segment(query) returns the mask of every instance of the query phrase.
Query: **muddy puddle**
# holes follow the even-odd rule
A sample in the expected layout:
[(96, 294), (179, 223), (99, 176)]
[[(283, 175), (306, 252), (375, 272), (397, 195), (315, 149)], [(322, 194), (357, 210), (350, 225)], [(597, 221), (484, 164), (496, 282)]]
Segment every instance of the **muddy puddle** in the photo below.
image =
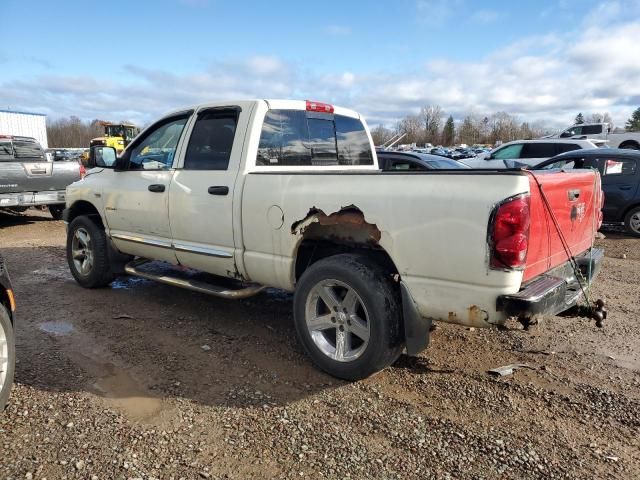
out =
[(37, 281), (41, 282), (48, 281), (52, 279), (63, 280), (74, 280), (67, 266), (58, 266), (56, 267), (43, 267), (36, 270), (32, 271), (32, 281)]
[(145, 423), (156, 423), (164, 416), (160, 413), (166, 413), (166, 409), (161, 398), (154, 397), (139, 380), (133, 377), (128, 368), (118, 366), (107, 359), (111, 358), (108, 351), (93, 342), (81, 332), (76, 330), (71, 323), (62, 321), (41, 322), (38, 327), (42, 331), (60, 339), (60, 346), (71, 360), (83, 369), (93, 378), (88, 386), (89, 391), (104, 399), (107, 403), (133, 420)]
[(151, 283), (151, 281), (149, 280), (137, 277), (122, 277), (114, 280), (109, 286), (113, 289), (130, 289), (142, 284)]
[(64, 336), (69, 335), (74, 332), (74, 328), (72, 324), (62, 321), (50, 321), (39, 324), (39, 329), (44, 332), (56, 336)]

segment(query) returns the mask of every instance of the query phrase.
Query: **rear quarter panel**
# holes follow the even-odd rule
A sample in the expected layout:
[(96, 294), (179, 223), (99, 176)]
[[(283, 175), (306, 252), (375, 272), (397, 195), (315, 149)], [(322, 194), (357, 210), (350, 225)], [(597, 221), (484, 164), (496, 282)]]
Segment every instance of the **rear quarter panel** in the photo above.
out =
[(482, 172), (449, 173), (440, 171), (405, 174), (372, 172), (368, 174), (340, 173), (252, 173), (245, 176), (242, 203), (242, 221), (244, 248), (244, 265), (247, 277), (256, 282), (290, 290), (295, 288), (294, 266), (297, 249), (302, 239), (299, 232), (294, 231), (294, 225), (306, 218), (311, 210), (320, 210), (328, 216), (346, 207), (355, 207), (363, 213), (367, 223), (374, 224), (380, 232), (379, 244), (390, 255), (402, 278), (409, 288), (421, 314), (439, 320), (479, 326), (502, 322), (504, 318), (495, 308), (496, 297), (501, 294), (518, 292), (523, 272), (496, 271), (488, 269), (487, 227), (490, 214), (495, 204), (512, 195), (528, 192), (529, 184), (527, 176), (518, 172), (501, 174)]

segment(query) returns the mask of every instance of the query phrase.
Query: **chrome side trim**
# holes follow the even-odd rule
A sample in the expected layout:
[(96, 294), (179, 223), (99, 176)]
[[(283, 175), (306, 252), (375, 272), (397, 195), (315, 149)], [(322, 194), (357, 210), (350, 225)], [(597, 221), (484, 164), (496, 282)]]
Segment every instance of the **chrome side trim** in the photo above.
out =
[(111, 238), (121, 240), (142, 244), (171, 249), (173, 245), (169, 242), (166, 242), (158, 240), (153, 240), (140, 237), (121, 234), (111, 234)]
[(112, 234), (110, 238), (121, 240), (147, 245), (163, 248), (173, 249), (180, 252), (193, 253), (216, 257), (219, 258), (233, 258), (233, 254), (221, 250), (202, 247), (189, 246), (181, 244), (173, 244), (170, 242), (166, 242), (158, 240), (153, 240), (136, 236), (120, 234)]
[(189, 246), (181, 244), (174, 243), (173, 248), (177, 251), (189, 253), (193, 253), (216, 257), (221, 258), (233, 258), (233, 255), (225, 251), (214, 249), (202, 247)]

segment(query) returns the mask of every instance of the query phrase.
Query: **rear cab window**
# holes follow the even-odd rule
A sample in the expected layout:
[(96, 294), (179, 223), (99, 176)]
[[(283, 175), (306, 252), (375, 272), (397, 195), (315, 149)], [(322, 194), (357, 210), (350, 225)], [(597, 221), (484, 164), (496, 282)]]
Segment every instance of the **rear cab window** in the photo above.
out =
[(43, 150), (37, 141), (26, 138), (14, 137), (12, 138), (0, 138), (0, 161), (13, 161), (24, 162), (35, 161), (40, 162), (46, 160)]
[(11, 161), (14, 159), (13, 152), (13, 148), (11, 140), (9, 139), (0, 138), (0, 161)]
[(375, 165), (372, 145), (369, 134), (361, 120), (339, 111), (334, 113), (310, 111), (290, 108), (274, 108), (267, 111), (262, 126), (256, 158), (256, 166), (258, 170), (267, 170), (280, 167), (309, 169), (314, 170), (325, 168), (337, 169), (354, 168), (371, 168)]

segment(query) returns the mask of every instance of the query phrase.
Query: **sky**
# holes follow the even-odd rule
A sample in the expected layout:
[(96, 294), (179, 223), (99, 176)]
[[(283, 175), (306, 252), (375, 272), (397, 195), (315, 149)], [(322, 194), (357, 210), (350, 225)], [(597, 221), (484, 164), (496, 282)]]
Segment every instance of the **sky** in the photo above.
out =
[(169, 110), (206, 101), (254, 98), (288, 98), (320, 100), (361, 111), (371, 124), (394, 125), (403, 115), (417, 113), (422, 105), (439, 105), (459, 122), (466, 114), (483, 115), (502, 110), (523, 120), (560, 128), (571, 124), (577, 113), (610, 112), (616, 125), (621, 126), (640, 103), (640, 0), (454, 0), (338, 1), (108, 0), (0, 0), (0, 108), (45, 113), (52, 119), (74, 115), (83, 119), (130, 120), (143, 126)]

